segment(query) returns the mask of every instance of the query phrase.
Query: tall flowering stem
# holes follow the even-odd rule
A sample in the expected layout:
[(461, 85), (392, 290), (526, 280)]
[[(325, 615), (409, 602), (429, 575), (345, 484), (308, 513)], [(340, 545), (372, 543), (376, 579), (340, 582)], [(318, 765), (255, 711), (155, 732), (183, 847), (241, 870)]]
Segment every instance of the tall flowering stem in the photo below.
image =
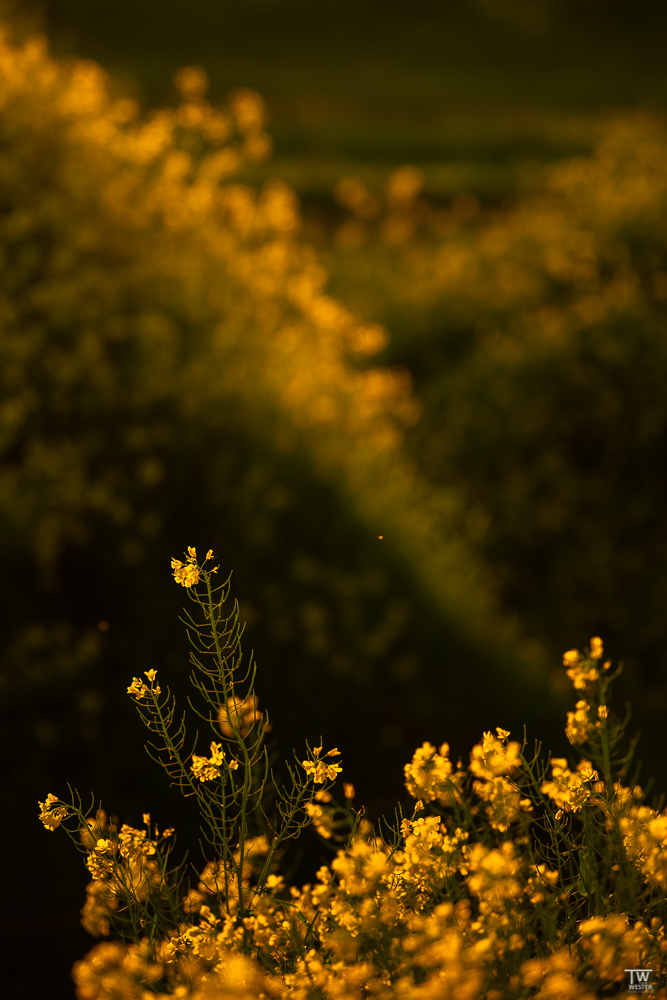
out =
[[(159, 762), (183, 794), (197, 798), (203, 823), (202, 833), (220, 866), (220, 877), (228, 907), (233, 899), (238, 921), (242, 921), (251, 907), (253, 898), (262, 893), (282, 843), (295, 835), (310, 821), (306, 805), (312, 798), (318, 776), (304, 764), (304, 777), (288, 766), (292, 789), (278, 788), (270, 772), (264, 736), (271, 729), (267, 713), (259, 711), (254, 685), (257, 667), (252, 654), (244, 666), (241, 640), (244, 628), (240, 623), (237, 601), (227, 614), (231, 576), (223, 584), (215, 584), (218, 565), (212, 565), (213, 553), (210, 549), (204, 560), (199, 562), (195, 547), (188, 547), (184, 560), (172, 559), (172, 570), (175, 581), (183, 586), (195, 607), (182, 616), (191, 646), (190, 680), (199, 698), (189, 706), (208, 726), (214, 737), (208, 757), (196, 753), (197, 736), (190, 752), (186, 752), (185, 716), (175, 725), (175, 703), (169, 691), (163, 698), (153, 670), (148, 685), (135, 678), (129, 689), (146, 726), (161, 737), (161, 744), (149, 743), (148, 752)], [(249, 851), (256, 849), (257, 835), (265, 839), (265, 860), (255, 884), (251, 888), (247, 878)], [(269, 776), (278, 795), (277, 815), (269, 815), (262, 806)], [(326, 778), (333, 780), (340, 769), (331, 764), (326, 771)]]

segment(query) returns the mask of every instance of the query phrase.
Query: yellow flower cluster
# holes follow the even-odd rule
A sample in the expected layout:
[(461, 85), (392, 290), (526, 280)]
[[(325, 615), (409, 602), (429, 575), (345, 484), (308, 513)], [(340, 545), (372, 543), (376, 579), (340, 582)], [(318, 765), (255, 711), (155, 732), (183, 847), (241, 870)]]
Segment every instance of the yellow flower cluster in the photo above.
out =
[[(229, 738), (233, 737), (235, 728), (242, 738), (248, 734), (252, 726), (262, 721), (262, 712), (258, 710), (258, 696), (254, 692), (244, 699), (237, 699), (232, 691), (228, 699), (227, 707), (221, 705), (218, 711), (218, 723), (222, 733)], [(263, 731), (267, 732), (271, 730), (270, 724), (265, 723)]]
[[(325, 787), (303, 802), (309, 782), (334, 781), (341, 768), (326, 761), (341, 752), (314, 747), (303, 765), (307, 780), (299, 783), (298, 807), (326, 841), (339, 840), (337, 814), (351, 812), (350, 836), (331, 861), (318, 869), (314, 883), (289, 887), (277, 872), (278, 856), (271, 836), (247, 837), (204, 867), (196, 888), (187, 890), (172, 926), (146, 931), (132, 944), (99, 943), (74, 970), (78, 996), (85, 1000), (145, 1000), (150, 985), (158, 997), (188, 1000), (270, 1000), (522, 1000), (596, 1000), (618, 986), (628, 968), (651, 968), (657, 977), (667, 971), (667, 948), (663, 922), (655, 916), (631, 924), (624, 912), (607, 912), (579, 921), (581, 903), (567, 904), (574, 894), (593, 901), (590, 864), (608, 866), (600, 881), (615, 887), (622, 865), (633, 871), (640, 901), (645, 901), (644, 881), (663, 894), (667, 886), (667, 817), (638, 804), (642, 791), (615, 784), (610, 799), (590, 762), (583, 759), (573, 772), (564, 758), (551, 759), (552, 780), (544, 782), (508, 731), (497, 727), (471, 749), (469, 770), (451, 766), (448, 744), (423, 743), (405, 769), (406, 787), (417, 800), (412, 819), (403, 818), (391, 844), (375, 833), (370, 822), (349, 808), (355, 788), (345, 783), (346, 811), (338, 807)], [(89, 884), (81, 922), (93, 935), (107, 935), (130, 907), (148, 903), (145, 912), (165, 912), (173, 906), (159, 840), (150, 838), (150, 814), (143, 815), (148, 832), (124, 825), (119, 832), (102, 811), (79, 829), (93, 881)], [(221, 743), (211, 742), (210, 757), (192, 756), (191, 773), (201, 781), (216, 780), (227, 763)], [(536, 803), (549, 816), (572, 813), (572, 823), (542, 825), (541, 829), (560, 843), (541, 849), (541, 838), (531, 838), (530, 812)], [(257, 702), (251, 697), (233, 704), (236, 724), (253, 725), (257, 719)], [(604, 843), (590, 846), (570, 835), (576, 815), (589, 804), (581, 824), (587, 836), (600, 836)], [(40, 805), (44, 818), (64, 807), (51, 794)], [(438, 803), (440, 815), (424, 815), (424, 800)], [(506, 836), (512, 824), (521, 822), (516, 837)], [(543, 860), (557, 857), (557, 870)], [(469, 794), (471, 787), (484, 809)]]
[(565, 733), (570, 743), (574, 745), (582, 745), (588, 738), (593, 728), (590, 718), (590, 705), (583, 699), (577, 702), (574, 712), (567, 711), (567, 722)]
[(481, 913), (505, 909), (506, 904), (519, 897), (522, 892), (521, 861), (512, 842), (506, 841), (497, 848), (489, 848), (480, 843), (473, 845), (469, 854), (471, 876), (467, 879), (471, 893), (479, 898)]
[(185, 564), (179, 560), (172, 558), (171, 562), (174, 578), (176, 582), (187, 588), (194, 586), (199, 582), (200, 576), (200, 570), (197, 564), (196, 548), (189, 546)]
[(470, 772), (478, 777), (489, 780), (499, 776), (511, 774), (520, 769), (522, 762), (520, 744), (514, 741), (507, 743), (507, 738), (510, 734), (505, 730), (497, 728), (497, 736), (493, 736), (491, 732), (485, 732), (481, 743), (474, 746), (471, 751), (470, 760)]
[(39, 818), (46, 828), (52, 831), (59, 827), (63, 819), (67, 817), (68, 813), (67, 807), (63, 805), (58, 805), (59, 801), (58, 797), (49, 792), (45, 802), (39, 802), (40, 812)]
[(332, 812), (325, 807), (315, 802), (308, 802), (305, 806), (305, 810), (318, 834), (326, 839), (330, 839), (334, 831), (335, 825), (334, 818)]
[(667, 889), (667, 809), (660, 814), (646, 806), (639, 805), (630, 809), (627, 815), (620, 817), (620, 827), (624, 837), (624, 844), (629, 856), (635, 863), (649, 882), (663, 890)]
[(578, 958), (568, 950), (562, 949), (544, 958), (533, 958), (524, 963), (521, 969), (521, 980), (524, 986), (538, 991), (532, 995), (544, 1000), (597, 1000), (597, 995), (587, 990), (578, 978)]
[(134, 677), (131, 684), (127, 689), (127, 693), (133, 695), (139, 700), (144, 698), (151, 693), (157, 697), (161, 693), (161, 689), (159, 685), (154, 683), (157, 671), (152, 668), (144, 673), (150, 683), (150, 689), (140, 678)]
[[(313, 754), (316, 760), (304, 760), (302, 763), (307, 775), (312, 776), (314, 783), (323, 783), (327, 780), (335, 780), (337, 774), (342, 772), (342, 768), (335, 764), (327, 764), (322, 760), (318, 759), (323, 747), (313, 747)], [(325, 756), (336, 756), (340, 755), (340, 751), (335, 748), (328, 752)]]
[[(628, 968), (651, 967), (656, 977), (665, 969), (664, 928), (655, 923), (648, 927), (616, 914), (581, 921), (574, 946), (557, 948), (547, 956), (516, 961), (535, 930), (533, 906), (541, 905), (559, 875), (540, 866), (529, 873), (517, 848), (510, 840), (495, 848), (476, 843), (469, 849), (462, 830), (447, 838), (439, 816), (404, 823), (405, 848), (392, 853), (382, 841), (369, 839), (367, 826), (328, 866), (319, 869), (315, 884), (290, 889), (290, 905), (278, 905), (277, 894), (284, 890), (283, 879), (273, 876), (242, 922), (216, 905), (228, 892), (232, 905), (237, 891), (234, 879), (225, 879), (221, 864), (208, 865), (196, 892), (191, 892), (191, 918), (172, 935), (157, 942), (153, 958), (142, 941), (138, 945), (98, 944), (73, 971), (78, 990), (88, 1000), (103, 1000), (111, 989), (121, 1000), (142, 1000), (138, 984), (170, 983), (164, 995), (200, 1000), (211, 997), (319, 1000), (355, 1000), (364, 996), (387, 1000), (440, 997), (471, 999), (532, 995), (548, 1000), (597, 1000), (598, 992), (620, 984)], [(449, 901), (428, 906), (446, 877), (463, 876), (467, 894), (455, 905)], [(508, 961), (515, 970), (508, 993), (495, 978), (498, 963)], [(245, 885), (268, 845), (257, 843), (243, 869)], [(319, 947), (309, 945), (308, 928), (317, 918)], [(250, 940), (256, 959), (240, 954)]]
[(565, 653), (563, 657), (563, 665), (568, 668), (566, 672), (576, 690), (586, 691), (591, 689), (600, 676), (600, 672), (596, 661), (591, 658), (582, 657), (578, 650), (573, 649)]
[(404, 906), (411, 905), (421, 909), (434, 891), (444, 886), (448, 877), (457, 874), (468, 875), (470, 849), (467, 845), (469, 833), (457, 827), (450, 835), (440, 817), (430, 816), (412, 820), (404, 819), (400, 828), (405, 845), (392, 856), (393, 870), (384, 880)]
[[(79, 994), (87, 1000), (106, 1000), (111, 989), (122, 1000), (142, 1000), (146, 984), (162, 982), (162, 995), (201, 1000), (215, 996), (285, 1000), (356, 1000), (364, 996), (387, 1000), (457, 996), (466, 1000), (534, 995), (545, 1000), (596, 1000), (599, 991), (619, 984), (628, 968), (651, 967), (657, 977), (665, 968), (664, 927), (628, 924), (627, 917), (615, 914), (582, 921), (574, 946), (558, 947), (545, 957), (518, 960), (535, 935), (536, 909), (549, 904), (559, 872), (528, 864), (520, 845), (508, 840), (496, 846), (468, 842), (468, 833), (458, 828), (448, 834), (443, 817), (429, 816), (401, 823), (402, 846), (392, 851), (363, 820), (351, 843), (338, 851), (330, 866), (320, 867), (315, 884), (289, 890), (289, 902), (279, 900), (286, 887), (281, 877), (271, 874), (262, 895), (252, 895), (252, 880), (269, 848), (265, 838), (247, 841), (242, 880), (248, 904), (245, 918), (238, 922), (238, 882), (228, 862), (209, 863), (187, 901), (188, 920), (169, 936), (155, 941), (155, 953), (150, 954), (144, 941), (128, 946), (115, 943), (98, 945), (73, 970)], [(121, 842), (129, 853), (146, 854), (151, 848), (142, 832), (123, 827)], [(465, 894), (458, 903), (436, 901), (451, 879)], [(515, 969), (508, 993), (496, 976), (501, 961)], [(319, 945), (314, 948), (309, 929), (317, 921)], [(99, 934), (105, 927), (84, 915)]]
[[(574, 711), (568, 711), (565, 732), (568, 741), (575, 746), (580, 746), (590, 740), (594, 734), (599, 732), (609, 717), (609, 710), (605, 702), (608, 680), (606, 673), (611, 665), (611, 661), (607, 661), (600, 666), (599, 662), (603, 655), (603, 643), (601, 637), (592, 637), (588, 653), (583, 655), (576, 649), (568, 650), (563, 656), (563, 663), (575, 689), (587, 693), (587, 698), (581, 698), (576, 703)], [(590, 718), (593, 710), (598, 718)]]
[(224, 753), (221, 744), (212, 741), (210, 745), (210, 756), (209, 758), (193, 754), (192, 758), (191, 769), (192, 774), (202, 782), (216, 780), (220, 775), (220, 770), (223, 766), (225, 762), (230, 770), (237, 770), (239, 767), (239, 761), (233, 758), (227, 762), (226, 763)]
[(611, 914), (605, 917), (597, 916), (581, 922), (579, 930), (582, 945), (587, 958), (603, 982), (624, 984), (628, 968), (637, 967), (638, 958), (650, 954), (656, 945), (660, 947), (664, 938), (664, 928), (660, 927), (658, 934), (652, 934), (640, 920), (633, 927), (629, 926), (628, 917), (620, 914)]
[(449, 758), (449, 744), (443, 743), (438, 751), (435, 746), (428, 742), (424, 742), (421, 748), (416, 750), (410, 763), (404, 766), (406, 788), (412, 797), (428, 802), (436, 800), (444, 805), (456, 799), (458, 788), (464, 774), (459, 770), (455, 770)]
[[(86, 865), (92, 876), (92, 880), (86, 887), (86, 901), (81, 911), (82, 924), (87, 931), (95, 936), (107, 936), (110, 932), (111, 919), (116, 912), (123, 912), (129, 900), (145, 900), (150, 894), (163, 892), (163, 880), (155, 860), (156, 842), (148, 838), (145, 830), (138, 830), (128, 825), (123, 825), (119, 834), (115, 826), (110, 823), (104, 810), (100, 810), (94, 821), (88, 821), (79, 829), (79, 836), (87, 852)], [(170, 837), (174, 830), (165, 830), (163, 837)]]
[(591, 785), (598, 780), (598, 773), (592, 768), (591, 761), (581, 760), (577, 766), (576, 772), (571, 772), (565, 758), (552, 758), (551, 763), (553, 781), (544, 782), (541, 787), (541, 791), (555, 802), (558, 807), (557, 817), (564, 812), (578, 812), (589, 800), (593, 792)]
[(524, 810), (529, 811), (533, 808), (530, 800), (522, 797), (518, 788), (510, 781), (503, 777), (497, 777), (486, 781), (473, 781), (473, 788), (476, 794), (486, 803), (485, 810), (491, 826), (501, 832), (507, 831), (512, 824), (519, 819)]

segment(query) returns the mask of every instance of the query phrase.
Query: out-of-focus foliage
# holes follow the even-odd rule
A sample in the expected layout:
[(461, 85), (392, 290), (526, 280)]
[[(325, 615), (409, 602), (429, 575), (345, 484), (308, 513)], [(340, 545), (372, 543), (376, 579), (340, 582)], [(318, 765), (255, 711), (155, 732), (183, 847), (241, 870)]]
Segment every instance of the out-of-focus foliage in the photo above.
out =
[[(428, 706), (429, 688), (413, 684), (428, 659), (441, 681), (467, 648), (474, 660), (501, 635), (474, 563), (449, 527), (456, 497), (423, 484), (400, 446), (403, 430), (420, 416), (405, 369), (373, 366), (369, 361), (387, 342), (383, 327), (362, 321), (324, 291), (326, 275), (313, 249), (300, 240), (296, 199), (282, 183), (270, 182), (257, 192), (231, 179), (241, 162), (260, 160), (270, 151), (261, 98), (249, 89), (234, 90), (224, 110), (206, 102), (206, 73), (193, 66), (176, 75), (180, 105), (141, 117), (132, 100), (111, 98), (101, 68), (86, 61), (53, 62), (39, 36), (17, 48), (4, 38), (0, 74), (0, 246), (3, 254), (0, 357), (0, 553), (13, 574), (2, 678), (4, 692), (36, 712), (35, 679), (41, 677), (44, 717), (30, 724), (52, 746), (69, 737), (72, 725), (54, 727), (48, 701), (65, 674), (95, 716), (95, 652), (105, 641), (106, 659), (169, 655), (163, 609), (142, 607), (135, 628), (160, 637), (140, 648), (136, 636), (103, 635), (115, 601), (137, 610), (139, 581), (145, 578), (148, 552), (160, 559), (179, 525), (210, 525), (217, 550), (242, 567), (240, 593), (256, 602), (264, 630), (258, 634), (257, 649), (278, 646), (286, 663), (274, 682), (284, 693), (285, 717), (297, 717), (304, 699), (315, 700), (324, 723), (348, 703), (350, 682), (363, 692), (352, 707), (367, 718), (380, 669), (390, 675), (376, 727), (401, 714), (388, 692), (410, 682), (416, 715)], [(423, 641), (411, 602), (416, 590), (424, 593), (433, 632)]]
[[(471, 197), (462, 196), (441, 209), (419, 196), (419, 172), (407, 167), (393, 175), (384, 195), (349, 177), (338, 185), (337, 197), (350, 213), (336, 235), (334, 286), (338, 293), (388, 324), (393, 337), (384, 359), (403, 362), (413, 375), (425, 415), (410, 440), (430, 481), (464, 490), (472, 513), (460, 526), (492, 567), (505, 607), (519, 613), (529, 631), (557, 647), (566, 635), (580, 635), (592, 624), (626, 647), (631, 661), (641, 663), (645, 678), (654, 680), (665, 636), (664, 607), (667, 596), (667, 553), (665, 451), (667, 444), (667, 179), (667, 127), (660, 116), (636, 112), (606, 122), (592, 156), (559, 162), (532, 180), (516, 204), (487, 210)], [(653, 693), (665, 703), (663, 687)]]

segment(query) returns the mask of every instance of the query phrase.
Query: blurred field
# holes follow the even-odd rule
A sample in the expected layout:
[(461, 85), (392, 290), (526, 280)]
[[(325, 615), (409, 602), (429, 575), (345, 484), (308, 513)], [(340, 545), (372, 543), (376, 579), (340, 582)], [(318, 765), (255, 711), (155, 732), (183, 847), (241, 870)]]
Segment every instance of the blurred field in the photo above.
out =
[(379, 180), (401, 163), (414, 163), (425, 171), (427, 194), (443, 198), (464, 190), (495, 200), (513, 193), (524, 165), (535, 164), (591, 149), (600, 114), (641, 102), (657, 106), (667, 101), (663, 43), (667, 20), (664, 5), (648, 1), (581, 0), (572, 3), (468, 0), (447, 3), (421, 2), (406, 12), (404, 4), (371, 0), (325, 0), (315, 5), (297, 0), (237, 0), (216, 4), (195, 0), (185, 8), (179, 3), (82, 3), (75, 0), (50, 0), (45, 23), (58, 51), (72, 51), (98, 60), (152, 105), (172, 99), (171, 76), (178, 67), (192, 61), (205, 66), (212, 79), (212, 99), (221, 98), (236, 85), (256, 87), (267, 102), (275, 153), (270, 165), (249, 176), (282, 176), (305, 201), (330, 200), (333, 183), (352, 168), (367, 180)]

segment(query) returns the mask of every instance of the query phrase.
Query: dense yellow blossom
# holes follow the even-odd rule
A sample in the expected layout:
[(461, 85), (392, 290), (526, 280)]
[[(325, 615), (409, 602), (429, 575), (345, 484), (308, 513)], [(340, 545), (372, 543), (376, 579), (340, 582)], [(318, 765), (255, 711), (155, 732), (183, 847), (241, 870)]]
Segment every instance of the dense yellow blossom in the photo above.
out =
[(530, 801), (522, 798), (520, 790), (510, 781), (503, 777), (496, 777), (486, 781), (477, 781), (473, 782), (473, 788), (476, 793), (485, 803), (485, 810), (492, 828), (504, 833), (520, 816), (523, 809), (531, 807)]
[(578, 812), (589, 800), (593, 792), (592, 783), (598, 780), (598, 774), (592, 767), (589, 761), (583, 760), (578, 764), (576, 772), (571, 772), (565, 758), (552, 758), (551, 763), (553, 781), (544, 782), (541, 787), (541, 791), (552, 799), (557, 805), (559, 810), (567, 812)]
[(596, 995), (585, 988), (577, 977), (578, 967), (578, 959), (566, 949), (562, 949), (544, 958), (534, 958), (524, 963), (521, 970), (523, 984), (528, 987), (538, 987), (538, 992), (534, 995), (541, 1000), (597, 1000)]
[(581, 922), (579, 929), (582, 944), (587, 953), (587, 957), (603, 982), (624, 984), (627, 968), (642, 968), (657, 944), (646, 927), (639, 921), (631, 928), (627, 917), (621, 914), (611, 914), (605, 917), (597, 916)]
[[(345, 782), (346, 807), (338, 807), (330, 790), (309, 786), (335, 780), (342, 767), (328, 761), (341, 755), (338, 748), (309, 747), (309, 756), (279, 810), (298, 813), (297, 832), (310, 823), (326, 842), (343, 843), (329, 864), (321, 864), (312, 883), (288, 887), (278, 869), (280, 838), (269, 822), (265, 834), (225, 839), (222, 853), (206, 864), (195, 887), (187, 887), (176, 902), (166, 869), (167, 848), (148, 812), (143, 813), (145, 829), (115, 825), (100, 808), (91, 819), (73, 807), (92, 880), (87, 887), (81, 922), (93, 936), (109, 936), (132, 913), (134, 944), (111, 942), (96, 945), (72, 971), (80, 1000), (147, 1000), (148, 995), (209, 1000), (487, 1000), (595, 1000), (621, 984), (628, 968), (650, 968), (658, 977), (666, 970), (664, 924), (656, 915), (632, 923), (624, 912), (590, 913), (599, 895), (603, 905), (629, 889), (620, 879), (634, 876), (634, 906), (645, 905), (644, 880), (663, 894), (667, 884), (667, 816), (641, 805), (642, 790), (614, 783), (612, 797), (588, 759), (572, 771), (564, 758), (551, 758), (551, 781), (543, 781), (539, 754), (527, 761), (507, 730), (496, 728), (471, 749), (469, 774), (451, 763), (448, 744), (423, 743), (405, 769), (406, 786), (415, 803), (412, 819), (403, 818), (384, 840), (362, 814), (351, 809), (354, 787)], [(244, 737), (261, 719), (252, 685), (244, 700), (233, 696), (235, 666), (222, 654), (219, 659), (226, 709), (219, 706), (220, 690), (204, 691), (225, 738), (248, 750)], [(191, 756), (189, 773), (204, 783), (240, 766), (213, 740), (208, 757)], [(240, 791), (252, 795), (252, 761), (228, 796), (224, 788), (194, 789), (204, 810), (229, 808)], [(51, 794), (41, 806), (41, 820), (53, 828), (70, 814)], [(571, 733), (589, 725), (590, 704), (582, 699), (567, 721)], [(135, 677), (131, 689), (139, 701), (157, 691), (155, 668), (144, 672), (151, 688)], [(215, 607), (196, 596), (206, 620), (201, 636), (208, 652)], [(570, 650), (569, 669), (592, 663)], [(184, 743), (179, 729), (176, 743), (169, 737), (170, 760)], [(152, 732), (163, 705), (153, 698)], [(552, 823), (553, 812), (571, 814), (567, 823)], [(216, 676), (194, 658), (191, 662), (210, 679)], [(154, 936), (144, 936), (149, 921), (156, 920)], [(608, 726), (598, 726), (599, 738), (609, 740)], [(186, 558), (195, 566), (196, 552), (190, 547)], [(233, 647), (234, 629), (223, 634)], [(648, 906), (663, 906), (661, 896)]]
[(392, 869), (383, 879), (400, 900), (411, 901), (419, 907), (423, 906), (436, 890), (444, 885), (448, 877), (458, 874), (468, 875), (468, 861), (470, 850), (467, 844), (469, 833), (458, 828), (450, 835), (439, 817), (430, 816), (411, 821), (404, 818), (401, 829), (404, 841), (403, 848), (392, 856)]
[(491, 732), (485, 732), (481, 743), (474, 746), (471, 751), (470, 758), (470, 771), (477, 777), (488, 779), (504, 775), (512, 774), (519, 770), (522, 764), (520, 743), (514, 741), (507, 743), (508, 731), (497, 728), (497, 736), (493, 736)]
[(620, 827), (624, 837), (624, 843), (628, 854), (642, 872), (646, 880), (663, 889), (667, 889), (667, 809), (660, 814), (646, 806), (639, 805), (631, 808), (628, 813), (620, 818)]
[(190, 587), (196, 585), (199, 581), (200, 577), (199, 568), (193, 562), (184, 563), (172, 557), (171, 563), (175, 581), (185, 587)]
[(479, 898), (482, 910), (493, 910), (504, 907), (522, 893), (521, 866), (514, 844), (510, 841), (506, 841), (497, 848), (488, 848), (479, 842), (470, 848), (469, 859), (470, 874), (467, 880), (468, 885), (473, 895)]
[(424, 742), (421, 748), (416, 750), (410, 763), (404, 766), (406, 788), (412, 797), (428, 802), (437, 801), (444, 804), (456, 797), (456, 790), (462, 778), (461, 771), (455, 770), (449, 758), (449, 744), (443, 743), (438, 751), (435, 746), (428, 742)]

